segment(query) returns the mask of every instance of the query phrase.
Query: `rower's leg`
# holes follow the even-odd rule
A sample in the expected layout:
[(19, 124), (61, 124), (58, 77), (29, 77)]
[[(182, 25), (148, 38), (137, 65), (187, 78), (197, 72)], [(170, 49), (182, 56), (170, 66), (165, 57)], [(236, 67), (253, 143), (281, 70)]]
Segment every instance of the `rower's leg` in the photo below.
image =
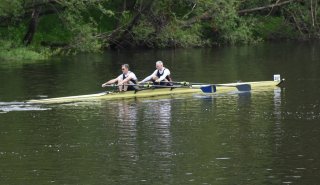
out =
[(128, 90), (128, 85), (127, 84), (129, 83), (126, 83), (128, 82), (124, 83), (123, 87), (122, 85), (123, 89), (121, 90), (126, 91)]
[(154, 85), (160, 85), (160, 83), (156, 82), (155, 81), (160, 78), (156, 77), (158, 76), (153, 76), (151, 80), (152, 81)]
[(173, 84), (169, 81), (166, 79), (165, 79), (160, 82), (154, 82), (158, 79), (160, 79), (156, 76), (153, 76), (152, 79), (153, 84), (156, 85), (157, 85), (172, 86)]
[(139, 87), (131, 81), (129, 81), (129, 86), (128, 84), (127, 89), (128, 91), (133, 90), (139, 90)]
[(161, 84), (159, 85), (168, 86), (172, 86), (172, 82), (171, 84), (167, 79), (165, 79), (159, 83)]
[(157, 76), (152, 76), (152, 81), (155, 81), (159, 78)]
[(120, 93), (123, 89), (123, 86), (118, 86)]
[[(119, 91), (127, 91), (128, 86), (126, 85), (127, 83), (122, 84), (124, 85), (119, 86)], [(122, 82), (122, 80), (119, 80), (118, 83)]]

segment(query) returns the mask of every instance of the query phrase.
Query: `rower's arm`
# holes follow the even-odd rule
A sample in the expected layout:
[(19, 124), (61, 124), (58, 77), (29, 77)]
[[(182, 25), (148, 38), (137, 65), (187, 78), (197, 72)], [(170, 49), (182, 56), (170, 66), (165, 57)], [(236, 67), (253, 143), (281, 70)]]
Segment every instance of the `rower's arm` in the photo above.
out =
[(118, 78), (117, 78), (110, 80), (106, 82), (103, 84), (102, 83), (102, 87), (105, 87), (105, 85), (113, 84), (117, 82), (118, 80)]
[(141, 83), (146, 82), (150, 80), (151, 80), (152, 76), (153, 75), (151, 75), (147, 77), (141, 81)]
[(157, 70), (155, 70), (152, 74), (141, 81), (140, 83), (146, 82), (151, 80), (153, 76), (155, 76), (157, 74)]
[(131, 80), (132, 79), (132, 75), (127, 75), (129, 76), (125, 78), (121, 83), (122, 84), (123, 84)]

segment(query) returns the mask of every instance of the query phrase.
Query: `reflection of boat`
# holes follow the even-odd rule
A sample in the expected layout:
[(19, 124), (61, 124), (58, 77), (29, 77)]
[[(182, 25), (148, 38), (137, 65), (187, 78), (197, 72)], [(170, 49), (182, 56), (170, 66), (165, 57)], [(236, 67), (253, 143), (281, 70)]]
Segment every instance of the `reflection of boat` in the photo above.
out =
[(197, 94), (203, 93), (200, 88), (204, 86), (214, 86), (216, 91), (213, 93), (224, 93), (236, 90), (236, 86), (243, 85), (243, 84), (251, 86), (251, 90), (255, 91), (256, 90), (268, 88), (273, 88), (284, 81), (279, 79), (274, 81), (268, 81), (246, 82), (242, 82), (222, 84), (196, 85), (173, 87), (175, 88), (170, 88), (170, 86), (163, 88), (147, 88), (137, 91), (115, 92), (110, 91), (94, 94), (74, 96), (61, 97), (55, 98), (42, 99), (34, 100), (29, 100), (28, 103), (42, 103), (46, 104), (59, 103), (77, 102), (86, 101), (103, 100), (118, 99), (133, 98), (152, 97), (166, 95), (184, 94), (199, 93)]

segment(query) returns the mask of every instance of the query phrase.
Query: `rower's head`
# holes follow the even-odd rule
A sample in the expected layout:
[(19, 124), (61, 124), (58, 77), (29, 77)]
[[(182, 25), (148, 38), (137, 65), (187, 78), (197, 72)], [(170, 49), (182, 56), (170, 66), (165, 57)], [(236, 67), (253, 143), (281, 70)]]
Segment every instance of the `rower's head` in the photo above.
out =
[(156, 67), (158, 70), (162, 70), (163, 66), (163, 62), (161, 61), (157, 61), (156, 63)]
[(121, 67), (121, 69), (123, 73), (127, 73), (129, 70), (129, 65), (127, 64), (123, 64)]

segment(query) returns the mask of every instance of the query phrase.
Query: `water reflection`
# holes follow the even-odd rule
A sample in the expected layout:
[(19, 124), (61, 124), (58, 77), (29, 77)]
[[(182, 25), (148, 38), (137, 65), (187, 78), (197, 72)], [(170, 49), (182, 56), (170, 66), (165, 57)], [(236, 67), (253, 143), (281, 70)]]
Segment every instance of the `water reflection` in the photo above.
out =
[[(156, 169), (157, 173), (163, 180), (169, 177), (171, 169), (171, 150), (171, 138), (172, 138), (170, 130), (171, 120), (171, 109), (172, 99), (165, 99), (163, 100), (125, 100), (114, 102), (110, 102), (105, 104), (108, 117), (106, 124), (115, 123), (115, 148), (118, 154), (115, 156), (119, 166), (121, 173), (134, 176), (137, 173), (144, 171), (144, 168)], [(125, 181), (133, 177), (121, 176), (122, 180)], [(149, 177), (143, 177), (138, 181), (148, 181)], [(149, 161), (146, 165), (145, 161)]]
[(275, 146), (277, 150), (281, 145), (282, 141), (282, 136), (284, 132), (284, 131), (281, 124), (282, 117), (281, 104), (281, 88), (275, 88), (274, 91), (274, 106), (273, 113), (275, 121), (275, 128), (274, 132), (275, 136)]
[(238, 93), (238, 106), (239, 108), (243, 106), (246, 106), (244, 107), (249, 106), (247, 105), (251, 103), (251, 92), (242, 92)]
[(119, 146), (119, 159), (125, 159), (132, 162), (137, 161), (138, 157), (136, 149), (137, 141), (137, 119), (138, 121), (137, 114), (137, 108), (135, 102), (127, 101), (119, 101), (106, 104), (107, 111), (113, 113), (108, 115), (108, 119), (105, 120), (108, 122), (115, 123), (116, 134), (118, 139), (115, 143)]
[(153, 127), (154, 130), (158, 132), (154, 133), (159, 136), (159, 142), (164, 143), (168, 143), (170, 136), (171, 115), (171, 107), (172, 99), (165, 99), (163, 100), (147, 101), (143, 101), (143, 114), (145, 118), (146, 123)]
[(172, 107), (173, 99), (161, 99), (163, 100), (145, 101), (141, 101), (143, 108), (141, 109), (142, 117), (142, 122), (140, 122), (144, 125), (145, 133), (145, 138), (149, 138), (148, 141), (148, 152), (151, 158), (150, 160), (150, 164), (155, 173), (159, 175), (159, 180), (164, 182), (168, 182), (172, 175), (172, 147), (172, 135), (171, 131), (172, 113)]
[(275, 117), (275, 124), (278, 125), (281, 123), (282, 116), (281, 105), (282, 101), (281, 103), (281, 88), (275, 88), (273, 92), (274, 92), (274, 98), (273, 96), (274, 102), (274, 109), (273, 113)]

